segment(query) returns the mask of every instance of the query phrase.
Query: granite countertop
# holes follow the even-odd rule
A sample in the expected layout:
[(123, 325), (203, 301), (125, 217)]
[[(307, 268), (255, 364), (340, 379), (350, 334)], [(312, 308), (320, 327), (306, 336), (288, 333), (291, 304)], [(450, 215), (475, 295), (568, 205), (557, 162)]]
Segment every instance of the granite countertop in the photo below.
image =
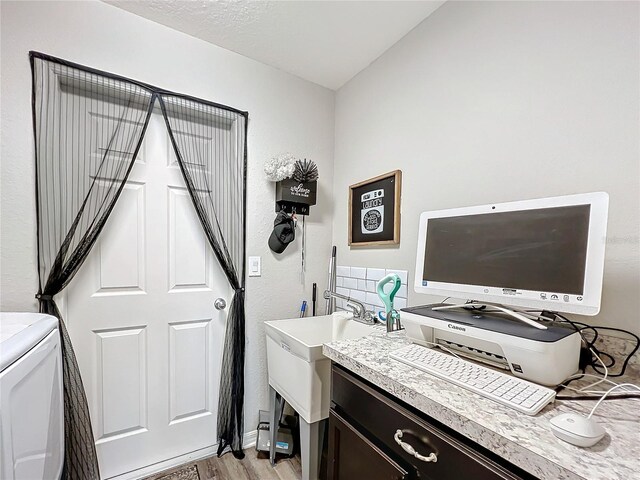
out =
[(587, 479), (591, 480), (640, 479), (640, 399), (620, 399), (602, 402), (594, 416), (607, 432), (604, 438), (593, 447), (584, 449), (569, 444), (555, 437), (549, 426), (549, 420), (560, 413), (575, 412), (588, 415), (595, 401), (557, 400), (535, 416), (525, 415), (438, 378), (389, 358), (388, 353), (409, 343), (404, 332), (387, 333), (380, 331), (359, 339), (333, 342), (323, 345), (324, 355), (356, 374), (526, 471), (542, 479)]

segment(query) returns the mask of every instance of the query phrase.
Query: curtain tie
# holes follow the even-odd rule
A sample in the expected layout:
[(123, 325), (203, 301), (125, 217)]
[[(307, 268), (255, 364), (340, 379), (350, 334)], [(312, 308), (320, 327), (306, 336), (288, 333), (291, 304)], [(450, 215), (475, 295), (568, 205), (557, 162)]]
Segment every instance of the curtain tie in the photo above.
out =
[(49, 301), (53, 300), (53, 295), (49, 295), (37, 293), (35, 296), (35, 298), (41, 301)]

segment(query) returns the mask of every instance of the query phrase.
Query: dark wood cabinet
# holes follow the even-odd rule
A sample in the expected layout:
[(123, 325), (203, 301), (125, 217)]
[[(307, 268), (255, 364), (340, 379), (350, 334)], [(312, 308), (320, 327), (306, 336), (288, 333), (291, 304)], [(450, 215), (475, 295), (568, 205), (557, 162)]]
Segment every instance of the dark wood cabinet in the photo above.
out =
[(534, 477), (512, 465), (476, 444), (407, 405), (392, 396), (334, 363), (332, 367), (332, 397), (329, 430), (329, 480), (358, 479), (398, 479), (459, 480), (470, 478), (477, 480), (505, 480), (530, 479)]

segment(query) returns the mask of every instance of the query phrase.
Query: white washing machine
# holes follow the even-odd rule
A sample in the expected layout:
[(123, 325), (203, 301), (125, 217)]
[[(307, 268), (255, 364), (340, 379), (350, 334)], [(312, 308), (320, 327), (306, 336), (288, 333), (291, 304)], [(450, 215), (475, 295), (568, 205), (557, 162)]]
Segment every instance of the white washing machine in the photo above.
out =
[(30, 313), (0, 313), (0, 479), (5, 480), (59, 479), (62, 471), (64, 452), (64, 440), (61, 349), (57, 318), (49, 315)]

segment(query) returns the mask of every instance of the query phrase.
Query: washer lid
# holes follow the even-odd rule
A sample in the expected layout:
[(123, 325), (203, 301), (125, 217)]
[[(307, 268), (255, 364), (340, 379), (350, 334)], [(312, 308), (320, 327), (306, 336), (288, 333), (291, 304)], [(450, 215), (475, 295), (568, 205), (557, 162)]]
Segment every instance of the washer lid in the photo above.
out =
[(0, 313), (0, 371), (2, 371), (28, 352), (52, 331), (56, 329), (58, 325), (58, 320), (54, 317), (50, 315), (37, 313), (15, 313)]

